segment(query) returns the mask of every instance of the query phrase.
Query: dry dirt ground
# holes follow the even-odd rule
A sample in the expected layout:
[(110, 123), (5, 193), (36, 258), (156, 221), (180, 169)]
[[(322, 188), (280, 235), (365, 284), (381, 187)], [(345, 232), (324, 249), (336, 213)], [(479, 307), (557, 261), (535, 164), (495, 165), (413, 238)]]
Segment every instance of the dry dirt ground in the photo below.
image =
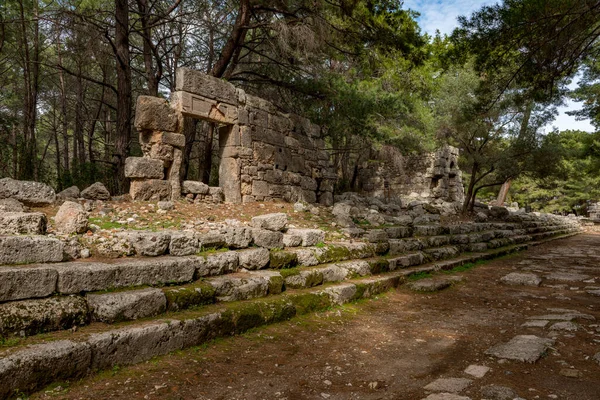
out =
[[(84, 399), (373, 399), (424, 399), (431, 393), (423, 388), (437, 378), (470, 378), (473, 382), (458, 394), (473, 399), (482, 399), (481, 388), (490, 384), (510, 387), (523, 399), (555, 399), (600, 400), (600, 364), (592, 358), (600, 351), (600, 297), (587, 293), (600, 285), (600, 234), (585, 234), (548, 243), (519, 254), (488, 262), (458, 273), (464, 280), (448, 289), (434, 293), (415, 293), (405, 285), (376, 299), (353, 304), (259, 329), (237, 337), (222, 339), (197, 348), (188, 349), (138, 365), (113, 369), (77, 382), (63, 383), (40, 392), (31, 398)], [(533, 335), (556, 338), (556, 342), (533, 364), (498, 359), (484, 353), (490, 347), (510, 340), (516, 335)], [(532, 317), (568, 312), (557, 308), (577, 311), (589, 316), (573, 320), (577, 331), (554, 331), (549, 328), (555, 321), (551, 321), (545, 328), (520, 326)], [(503, 285), (498, 280), (506, 274), (517, 271), (534, 273), (545, 279), (540, 287)], [(487, 366), (491, 369), (480, 379), (463, 372), (471, 364)]]

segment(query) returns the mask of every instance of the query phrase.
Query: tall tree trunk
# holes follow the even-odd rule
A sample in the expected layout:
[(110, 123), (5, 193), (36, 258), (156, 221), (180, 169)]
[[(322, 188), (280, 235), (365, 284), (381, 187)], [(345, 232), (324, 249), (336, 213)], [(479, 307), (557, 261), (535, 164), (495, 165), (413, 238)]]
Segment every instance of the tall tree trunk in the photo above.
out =
[(127, 0), (115, 0), (115, 19), (116, 23), (115, 32), (115, 45), (117, 77), (117, 113), (115, 145), (113, 155), (113, 161), (116, 171), (117, 187), (118, 193), (125, 193), (128, 189), (128, 182), (124, 174), (124, 169), (125, 159), (129, 153), (129, 149), (131, 130), (130, 124), (131, 120), (131, 74), (129, 40), (129, 13)]
[(206, 132), (204, 148), (204, 160), (201, 180), (203, 183), (208, 184), (210, 183), (212, 164), (212, 150), (215, 127), (215, 124), (211, 122), (212, 123), (207, 123), (207, 127)]
[[(70, 166), (69, 151), (68, 124), (67, 104), (67, 100), (65, 80), (63, 69), (59, 67), (58, 71), (61, 91), (61, 110), (62, 128), (63, 150), (63, 171), (66, 172), (70, 171), (69, 164)], [(60, 48), (60, 44), (57, 45), (58, 62), (59, 66), (62, 66), (62, 57)], [(65, 178), (61, 176), (61, 182)]]
[(503, 183), (499, 191), (497, 198), (496, 203), (498, 206), (502, 206), (505, 202), (509, 191), (511, 186), (512, 181), (513, 180), (509, 179)]
[(184, 128), (183, 133), (186, 139), (185, 144), (183, 155), (182, 166), (180, 172), (180, 177), (182, 181), (188, 179), (189, 173), (189, 168), (191, 155), (193, 147), (196, 137), (196, 133), (198, 120), (190, 117), (184, 117)]
[(469, 182), (468, 188), (463, 205), (462, 209), (462, 213), (465, 214), (469, 211), (473, 209), (475, 199), (474, 196), (476, 195), (475, 188), (476, 179), (479, 172), (479, 166), (477, 162), (474, 162), (471, 169), (471, 174)]

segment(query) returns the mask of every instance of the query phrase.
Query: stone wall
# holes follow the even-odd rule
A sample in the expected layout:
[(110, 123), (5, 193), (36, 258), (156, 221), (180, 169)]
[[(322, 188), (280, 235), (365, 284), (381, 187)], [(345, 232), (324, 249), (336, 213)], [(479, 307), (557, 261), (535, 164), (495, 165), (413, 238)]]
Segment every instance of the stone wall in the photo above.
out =
[(281, 199), (292, 202), (299, 201), (329, 205), (333, 204), (333, 189), (336, 178), (318, 126), (299, 116), (279, 112), (274, 105), (262, 99), (249, 95), (225, 81), (185, 68), (179, 68), (176, 77), (176, 90), (172, 93), (170, 102), (144, 95), (138, 98), (136, 113), (136, 127), (140, 134), (140, 141), (144, 154), (143, 158), (130, 157), (127, 161), (127, 176), (133, 180), (130, 193), (133, 199), (148, 199), (178, 198), (181, 192), (179, 177), (182, 150), (186, 140), (182, 134), (184, 116), (219, 123), (219, 146), (220, 150), (219, 183), (226, 201), (237, 203)]
[(450, 146), (444, 146), (435, 152), (422, 155), (413, 155), (405, 156), (394, 146), (384, 146), (378, 150), (371, 150), (371, 155), (369, 160), (362, 163), (359, 168), (358, 177), (359, 188), (363, 193), (374, 197), (387, 198), (399, 197), (403, 198), (440, 199), (451, 202), (462, 202), (464, 198), (464, 189), (462, 183), (462, 174), (458, 167), (458, 149)]

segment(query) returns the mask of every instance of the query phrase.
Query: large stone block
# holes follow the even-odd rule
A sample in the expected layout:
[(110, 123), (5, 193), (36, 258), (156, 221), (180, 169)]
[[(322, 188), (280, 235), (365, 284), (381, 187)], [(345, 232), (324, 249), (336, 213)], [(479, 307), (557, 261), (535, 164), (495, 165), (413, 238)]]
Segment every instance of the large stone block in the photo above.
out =
[(185, 232), (183, 233), (175, 233), (171, 234), (171, 240), (169, 246), (169, 254), (176, 256), (183, 256), (192, 255), (200, 251), (200, 243), (199, 239), (196, 234), (192, 233)]
[(210, 276), (220, 275), (237, 271), (239, 264), (239, 257), (237, 252), (229, 251), (230, 252), (219, 253), (206, 257), (195, 257), (192, 262), (196, 271), (195, 274), (195, 278)]
[(28, 181), (21, 181), (8, 178), (2, 178), (0, 181), (0, 199), (13, 198), (30, 207), (41, 206), (46, 206), (55, 202), (56, 195), (53, 189), (49, 186), (43, 183)]
[(208, 280), (208, 283), (215, 289), (215, 293), (218, 301), (235, 301), (246, 300), (254, 298), (263, 297), (267, 295), (269, 287), (269, 280), (263, 277), (255, 276), (239, 276), (223, 276)]
[(325, 232), (319, 229), (288, 229), (287, 234), (300, 237), (301, 239), (301, 245), (305, 247), (314, 246), (325, 241)]
[(183, 181), (182, 186), (182, 193), (187, 194), (198, 194), (205, 195), (209, 193), (209, 186), (202, 182), (197, 181), (193, 181), (187, 180), (188, 181)]
[(256, 246), (263, 247), (270, 249), (277, 248), (284, 248), (283, 239), (283, 235), (281, 232), (277, 232), (264, 229), (258, 229), (254, 228), (256, 229), (252, 229), (252, 233), (253, 241)]
[(55, 227), (58, 232), (67, 234), (82, 233), (86, 232), (88, 225), (88, 215), (87, 213), (80, 204), (70, 201), (65, 201), (59, 209), (54, 219)]
[(122, 237), (130, 243), (137, 255), (155, 257), (165, 254), (171, 240), (171, 235), (167, 232), (136, 231), (134, 232), (127, 232), (120, 235)]
[(45, 214), (37, 212), (33, 213), (17, 212), (5, 212), (0, 214), (0, 234), (45, 234), (46, 232), (47, 220)]
[(13, 198), (8, 198), (4, 199), (0, 199), (0, 212), (26, 212), (28, 208), (24, 206), (21, 202)]
[(269, 192), (269, 184), (268, 182), (256, 180), (252, 182), (252, 196), (268, 196)]
[(207, 97), (211, 99), (228, 103), (237, 106), (238, 101), (238, 97), (235, 86), (224, 80), (207, 75), (201, 72), (186, 68), (178, 68), (176, 72), (176, 91), (182, 91)]
[(241, 268), (245, 268), (249, 270), (253, 270), (265, 268), (269, 264), (270, 258), (270, 253), (268, 249), (262, 248), (254, 248), (239, 252), (239, 265)]
[(81, 191), (81, 197), (92, 200), (110, 200), (111, 196), (107, 188), (100, 182), (96, 182), (87, 188)]
[(86, 298), (91, 311), (93, 320), (111, 323), (127, 320), (131, 320), (158, 315), (166, 310), (166, 298), (162, 290), (154, 288), (149, 288), (145, 289), (101, 294), (88, 294)]
[(244, 227), (228, 227), (224, 234), (227, 247), (233, 249), (248, 248), (252, 240), (251, 229)]
[(280, 231), (284, 230), (287, 226), (288, 218), (287, 214), (283, 213), (270, 213), (272, 214), (267, 214), (256, 216), (251, 219), (251, 226), (255, 228), (265, 229), (273, 231)]
[(0, 304), (0, 336), (5, 336), (22, 332), (27, 335), (34, 335), (39, 333), (58, 330), (69, 329), (75, 326), (81, 326), (88, 323), (88, 308), (84, 299), (77, 296), (56, 296), (44, 299), (16, 301)]
[(34, 263), (59, 262), (63, 260), (64, 243), (58, 239), (41, 236), (0, 236), (0, 264), (23, 264)]
[(0, 269), (0, 301), (5, 301), (44, 297), (51, 295), (55, 291), (58, 275), (55, 269), (47, 267), (4, 267)]
[(14, 395), (16, 391), (25, 392), (32, 392), (40, 389), (53, 382), (61, 380), (76, 379), (88, 373), (91, 360), (91, 352), (88, 344), (64, 340), (59, 340), (30, 346), (0, 359), (0, 398), (8, 398)]
[(212, 122), (226, 124), (237, 124), (238, 120), (238, 110), (236, 106), (224, 103), (200, 95), (179, 91), (171, 93), (171, 103), (175, 110), (184, 116), (211, 121)]
[(140, 200), (147, 201), (152, 200), (154, 201), (171, 199), (171, 186), (169, 181), (163, 180), (133, 180), (130, 185), (130, 195), (133, 200)]
[(164, 166), (162, 161), (155, 159), (144, 157), (127, 157), (125, 165), (125, 176), (129, 178), (164, 179)]
[(135, 115), (135, 125), (136, 129), (141, 130), (164, 131), (177, 132), (179, 127), (178, 124), (178, 117), (176, 113), (166, 100), (157, 97), (149, 96), (138, 96), (137, 101)]
[(240, 167), (240, 164), (238, 160), (233, 158), (223, 158), (219, 166), (219, 185), (223, 190), (225, 201), (233, 203), (241, 203)]

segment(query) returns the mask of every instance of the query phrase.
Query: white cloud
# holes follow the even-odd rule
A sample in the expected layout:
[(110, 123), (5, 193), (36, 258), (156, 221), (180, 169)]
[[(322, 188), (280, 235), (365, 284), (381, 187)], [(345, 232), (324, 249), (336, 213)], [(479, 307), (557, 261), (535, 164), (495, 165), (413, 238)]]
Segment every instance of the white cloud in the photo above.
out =
[[(453, 1), (435, 0), (405, 0), (403, 7), (411, 9), (421, 14), (417, 20), (423, 32), (431, 35), (435, 34), (436, 28), (443, 34), (451, 34), (454, 28), (458, 26), (457, 18), (461, 15), (469, 16), (483, 6), (497, 4), (498, 0), (457, 0)], [(580, 108), (579, 103), (568, 100), (565, 106), (558, 108), (559, 114), (553, 122), (549, 124), (548, 129), (554, 126), (560, 130), (571, 129), (577, 129), (590, 132), (595, 130), (589, 120), (578, 121), (573, 117), (569, 116), (564, 112)], [(574, 78), (571, 88), (575, 88), (578, 78)]]

